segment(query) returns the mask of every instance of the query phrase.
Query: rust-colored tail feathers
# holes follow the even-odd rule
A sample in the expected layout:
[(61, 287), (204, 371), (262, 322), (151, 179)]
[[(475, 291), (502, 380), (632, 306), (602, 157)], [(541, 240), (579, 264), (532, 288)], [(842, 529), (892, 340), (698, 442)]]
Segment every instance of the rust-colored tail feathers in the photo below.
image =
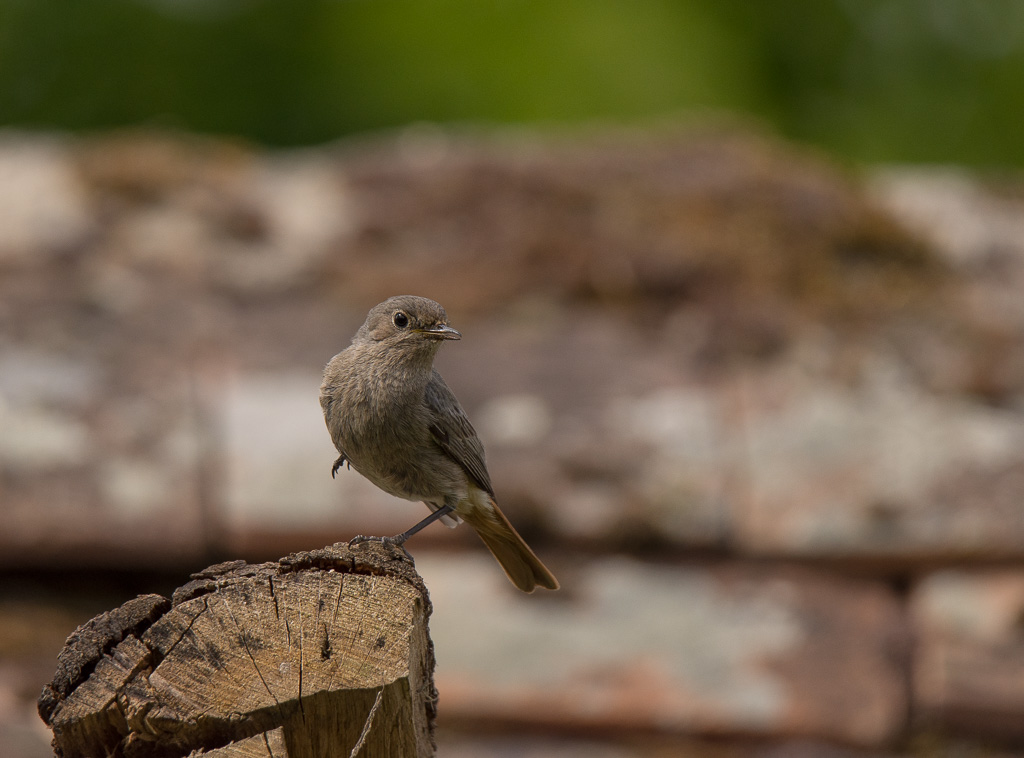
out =
[(472, 526), (503, 569), (510, 580), (516, 587), (524, 592), (530, 593), (538, 586), (552, 590), (559, 589), (559, 583), (554, 576), (533, 552), (495, 503), (491, 500), (491, 508), (479, 507), (461, 515), (464, 521)]

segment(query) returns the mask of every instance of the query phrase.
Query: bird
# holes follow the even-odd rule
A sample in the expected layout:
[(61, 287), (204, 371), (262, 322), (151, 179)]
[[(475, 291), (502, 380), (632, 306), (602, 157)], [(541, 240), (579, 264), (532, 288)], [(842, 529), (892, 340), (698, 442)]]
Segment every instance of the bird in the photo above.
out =
[(399, 294), (373, 307), (347, 347), (326, 363), (319, 398), (328, 430), (339, 455), (332, 465), (332, 478), (344, 465), (356, 471), (380, 489), (399, 498), (426, 503), (432, 513), (406, 531), (393, 537), (357, 537), (349, 544), (373, 538), (401, 546), (410, 537), (438, 519), (451, 528), (464, 521), (474, 529), (516, 588), (528, 593), (539, 587), (557, 591), (559, 582), (518, 533), (499, 507), (486, 465), (483, 445), (456, 397), (432, 364), (442, 343), (461, 339), (462, 334), (449, 325), (445, 309), (432, 299)]

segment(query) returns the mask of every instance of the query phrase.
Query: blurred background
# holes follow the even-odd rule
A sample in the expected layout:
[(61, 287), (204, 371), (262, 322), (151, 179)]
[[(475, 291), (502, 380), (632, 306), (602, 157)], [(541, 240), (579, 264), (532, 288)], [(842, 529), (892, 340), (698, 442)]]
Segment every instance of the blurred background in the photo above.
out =
[(405, 291), (438, 299), (465, 338), (442, 349), (437, 364), (481, 433), (501, 505), (562, 582), (560, 593), (519, 596), (470, 532), (431, 527), (409, 545), (433, 597), (441, 756), (1024, 756), (1024, 94), (1024, 5), (1010, 0), (551, 1), (503, 0), (94, 0), (64, 4), (0, 0), (0, 718), (0, 757), (52, 755), (34, 704), (68, 633), (138, 593), (170, 591), (219, 559), (269, 560), (364, 533), (398, 533), (426, 511), (383, 495), (350, 471), (330, 479), (334, 454), (316, 402), (321, 370), (382, 298)]
[(570, 127), (599, 120), (648, 124), (718, 109), (759, 119), (780, 133), (857, 160), (950, 162), (1005, 166), (1024, 162), (1019, 130), (1023, 106), (1019, 75), (1024, 61), (1024, 8), (1013, 0), (972, 3), (965, 0), (785, 0), (771, 4), (690, 0), (510, 2), (321, 0), (90, 0), (65, 7), (22, 0), (5, 0), (0, 5), (0, 109), (5, 126), (90, 131), (139, 125), (240, 137), (268, 147), (320, 144), (347, 135), (423, 121)]

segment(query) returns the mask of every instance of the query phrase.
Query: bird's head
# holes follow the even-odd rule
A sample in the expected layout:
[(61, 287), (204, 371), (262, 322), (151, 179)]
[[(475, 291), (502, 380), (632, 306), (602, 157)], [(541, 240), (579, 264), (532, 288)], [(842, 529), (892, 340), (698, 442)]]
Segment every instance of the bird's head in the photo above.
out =
[(383, 344), (385, 346), (410, 350), (435, 352), (443, 340), (461, 339), (461, 334), (447, 324), (447, 314), (441, 305), (430, 299), (409, 295), (393, 296), (371, 309), (365, 322), (356, 335), (357, 341)]

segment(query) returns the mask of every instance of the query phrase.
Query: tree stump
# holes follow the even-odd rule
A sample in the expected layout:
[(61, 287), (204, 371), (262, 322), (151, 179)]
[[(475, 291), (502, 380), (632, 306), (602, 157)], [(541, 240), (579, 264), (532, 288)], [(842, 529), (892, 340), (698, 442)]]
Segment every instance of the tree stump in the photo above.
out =
[(194, 576), (169, 599), (156, 595), (141, 596), (88, 622), (72, 634), (58, 659), (58, 671), (39, 699), (40, 715), (53, 731), (56, 755), (66, 757), (166, 758), (190, 756), (302, 758), (432, 756), (436, 693), (433, 683), (434, 655), (426, 624), (432, 608), (424, 585), (404, 551), (375, 542), (364, 542), (352, 548), (343, 543), (256, 566), (239, 561), (213, 566)]

